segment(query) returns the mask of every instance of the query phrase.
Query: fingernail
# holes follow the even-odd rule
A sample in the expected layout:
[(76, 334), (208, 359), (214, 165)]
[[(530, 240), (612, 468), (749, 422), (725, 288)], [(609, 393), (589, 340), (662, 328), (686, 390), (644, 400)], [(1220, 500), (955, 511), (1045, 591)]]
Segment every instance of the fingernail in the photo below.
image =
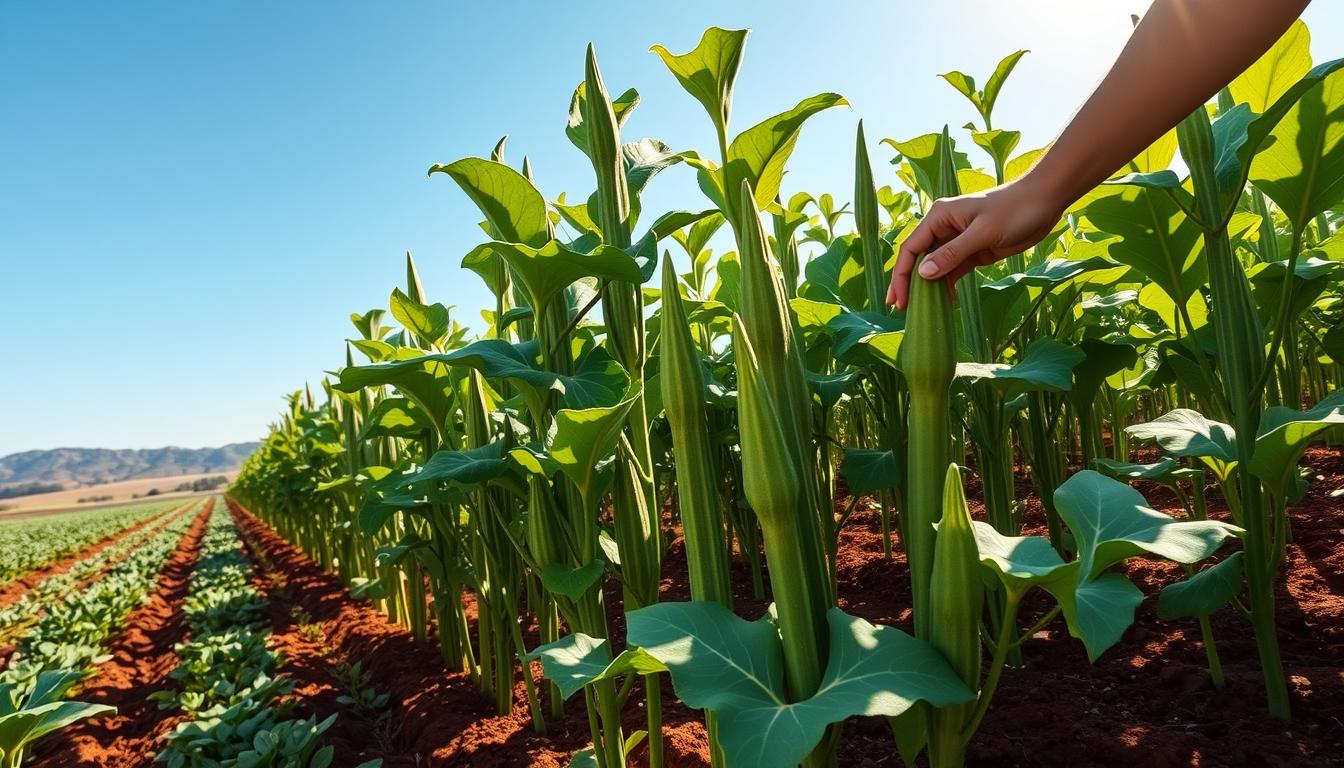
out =
[(937, 274), (937, 265), (931, 261), (926, 260), (919, 266), (919, 274), (925, 278), (934, 278)]

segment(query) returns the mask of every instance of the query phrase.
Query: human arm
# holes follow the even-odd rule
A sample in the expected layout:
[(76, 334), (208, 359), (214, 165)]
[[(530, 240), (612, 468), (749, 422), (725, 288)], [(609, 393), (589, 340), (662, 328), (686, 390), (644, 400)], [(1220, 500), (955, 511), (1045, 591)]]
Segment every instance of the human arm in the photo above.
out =
[(918, 260), (920, 276), (930, 280), (946, 276), (954, 281), (977, 266), (987, 265), (1033, 246), (1046, 236), (1069, 205), (1112, 174), (1213, 95), (1265, 52), (1304, 10), (1310, 0), (1155, 0), (1108, 73), (1036, 166), (1015, 181), (978, 193), (937, 201), (900, 248), (886, 301), (904, 309), (909, 293), (909, 280)]

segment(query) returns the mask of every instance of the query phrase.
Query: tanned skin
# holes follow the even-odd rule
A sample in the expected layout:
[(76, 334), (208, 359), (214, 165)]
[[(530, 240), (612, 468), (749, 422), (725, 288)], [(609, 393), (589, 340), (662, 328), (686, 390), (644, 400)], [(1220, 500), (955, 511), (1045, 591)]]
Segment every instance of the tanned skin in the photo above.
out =
[(1042, 159), (1021, 178), (982, 192), (936, 201), (901, 246), (886, 301), (904, 309), (909, 296), (909, 282), (919, 254), (929, 253), (920, 264), (919, 276), (929, 280), (947, 276), (951, 283), (978, 266), (988, 265), (1034, 246), (1050, 232), (1068, 206), (1110, 176), (1211, 97), (1269, 49), (1307, 7), (1309, 0), (1155, 0), (1104, 79), (1061, 133)]

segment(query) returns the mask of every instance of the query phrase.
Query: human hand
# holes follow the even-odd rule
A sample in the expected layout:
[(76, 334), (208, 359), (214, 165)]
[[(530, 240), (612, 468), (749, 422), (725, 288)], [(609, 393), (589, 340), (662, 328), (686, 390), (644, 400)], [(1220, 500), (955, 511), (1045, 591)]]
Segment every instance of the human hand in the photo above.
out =
[[(926, 279), (948, 278), (950, 284), (976, 267), (988, 265), (1029, 248), (1044, 239), (1058, 222), (1067, 203), (1060, 195), (1052, 193), (1045, 184), (1028, 174), (1021, 179), (978, 193), (935, 201), (914, 231), (901, 243), (886, 301), (904, 309), (908, 300), (911, 274), (918, 260), (920, 276)], [(926, 253), (922, 261), (917, 258)]]

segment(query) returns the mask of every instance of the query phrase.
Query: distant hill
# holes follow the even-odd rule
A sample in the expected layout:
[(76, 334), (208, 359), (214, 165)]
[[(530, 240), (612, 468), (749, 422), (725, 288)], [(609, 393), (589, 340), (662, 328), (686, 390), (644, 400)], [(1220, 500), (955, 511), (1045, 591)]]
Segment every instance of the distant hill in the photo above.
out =
[(0, 457), (0, 485), (26, 483), (98, 484), (132, 479), (230, 471), (238, 468), (246, 457), (259, 446), (255, 441), (213, 448), (191, 449), (175, 447), (152, 449), (109, 449), (63, 448), (27, 451)]

